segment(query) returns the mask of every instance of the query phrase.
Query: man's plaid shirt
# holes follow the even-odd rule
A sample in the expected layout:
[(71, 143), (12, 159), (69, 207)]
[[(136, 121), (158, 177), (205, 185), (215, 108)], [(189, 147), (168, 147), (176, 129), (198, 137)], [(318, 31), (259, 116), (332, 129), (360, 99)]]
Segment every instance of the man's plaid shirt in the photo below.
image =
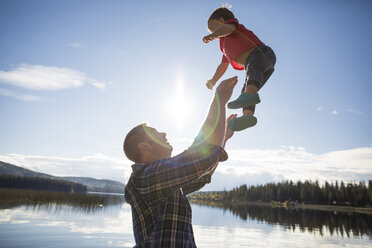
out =
[(202, 188), (205, 184), (210, 182), (210, 176), (206, 174), (216, 166), (219, 161), (224, 161), (228, 158), (224, 149), (220, 147), (204, 143), (198, 146), (192, 146), (187, 150), (177, 156), (147, 164), (136, 164), (132, 165), (133, 171), (125, 189), (125, 197), (127, 202), (131, 205), (133, 226), (134, 234), (136, 243), (136, 247), (152, 247), (156, 248), (165, 247), (172, 247), (176, 248), (187, 247), (196, 247), (193, 233), (191, 217), (191, 207), (186, 195)]

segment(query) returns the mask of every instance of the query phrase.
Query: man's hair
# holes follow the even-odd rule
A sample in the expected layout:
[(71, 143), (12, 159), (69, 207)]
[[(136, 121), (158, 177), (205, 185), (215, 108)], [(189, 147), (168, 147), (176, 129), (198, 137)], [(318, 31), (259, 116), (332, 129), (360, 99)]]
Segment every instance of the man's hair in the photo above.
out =
[(235, 17), (234, 14), (228, 9), (224, 7), (219, 7), (221, 8), (217, 8), (211, 15), (208, 20), (220, 20), (218, 19), (223, 18), (225, 21), (236, 18)]
[(124, 140), (123, 147), (124, 152), (127, 158), (132, 161), (138, 164), (141, 160), (141, 154), (138, 145), (140, 143), (147, 140), (146, 137), (145, 133), (145, 129), (147, 125), (146, 122), (135, 127), (130, 131), (129, 131)]

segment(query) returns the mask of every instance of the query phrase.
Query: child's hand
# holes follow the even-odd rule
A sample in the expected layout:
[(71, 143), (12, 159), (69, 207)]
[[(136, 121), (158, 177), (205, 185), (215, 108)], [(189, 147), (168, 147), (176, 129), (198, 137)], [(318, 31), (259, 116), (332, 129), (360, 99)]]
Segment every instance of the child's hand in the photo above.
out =
[(207, 43), (215, 39), (217, 37), (215, 37), (211, 34), (208, 35), (204, 37), (203, 38), (203, 42)]
[(216, 83), (216, 81), (212, 79), (210, 80), (208, 80), (206, 84), (207, 88), (211, 90), (212, 90), (214, 86)]

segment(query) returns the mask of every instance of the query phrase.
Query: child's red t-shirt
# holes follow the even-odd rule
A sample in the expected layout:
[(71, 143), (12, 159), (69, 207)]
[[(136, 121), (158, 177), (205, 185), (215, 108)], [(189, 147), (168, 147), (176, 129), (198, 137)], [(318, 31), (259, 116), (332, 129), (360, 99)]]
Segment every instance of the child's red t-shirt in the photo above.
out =
[(220, 48), (223, 53), (222, 62), (228, 62), (232, 65), (234, 69), (238, 70), (242, 70), (245, 68), (234, 62), (235, 58), (243, 52), (254, 47), (264, 44), (264, 43), (260, 41), (258, 37), (251, 31), (245, 28), (244, 25), (240, 24), (237, 19), (232, 19), (224, 22), (226, 25), (231, 23), (235, 24), (236, 28), (234, 32), (224, 37), (219, 38), (220, 42)]

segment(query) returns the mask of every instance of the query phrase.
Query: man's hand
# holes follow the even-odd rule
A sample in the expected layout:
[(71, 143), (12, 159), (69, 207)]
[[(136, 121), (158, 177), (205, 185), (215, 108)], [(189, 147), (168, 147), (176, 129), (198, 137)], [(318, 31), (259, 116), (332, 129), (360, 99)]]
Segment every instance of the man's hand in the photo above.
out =
[(212, 90), (214, 86), (216, 83), (216, 81), (212, 79), (211, 79), (207, 81), (206, 85), (208, 89)]
[(237, 117), (237, 114), (233, 114), (229, 116), (226, 121), (226, 125), (225, 138), (225, 144), (227, 140), (231, 138), (234, 134), (234, 131), (228, 128), (227, 123), (231, 120)]
[(216, 94), (222, 104), (226, 104), (230, 98), (232, 94), (234, 88), (238, 81), (238, 80), (237, 76), (230, 78), (223, 81), (219, 84), (216, 90)]
[(207, 43), (214, 40), (215, 39), (217, 38), (213, 36), (215, 35), (211, 34), (210, 34), (204, 37), (203, 38), (203, 42)]
[(232, 92), (237, 82), (237, 77), (234, 77), (223, 81), (219, 84), (217, 88), (211, 104), (205, 121), (202, 126), (200, 131), (203, 136), (205, 142), (214, 145), (218, 146), (222, 146), (224, 142), (225, 137), (226, 125), (226, 104), (232, 94)]

